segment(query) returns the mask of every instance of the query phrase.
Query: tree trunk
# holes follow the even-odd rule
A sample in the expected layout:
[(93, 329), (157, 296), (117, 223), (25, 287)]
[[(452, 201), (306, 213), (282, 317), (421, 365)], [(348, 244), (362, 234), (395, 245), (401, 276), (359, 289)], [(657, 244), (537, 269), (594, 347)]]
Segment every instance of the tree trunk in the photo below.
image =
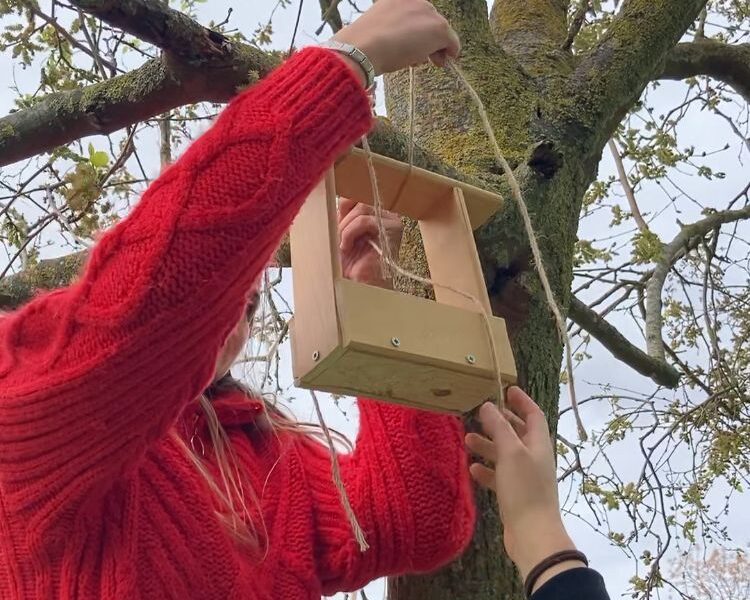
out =
[[(569, 305), (574, 251), (582, 196), (595, 177), (602, 148), (626, 110), (648, 82), (648, 68), (657, 69), (659, 48), (653, 48), (631, 89), (617, 89), (618, 96), (586, 105), (573, 94), (582, 65), (563, 47), (567, 36), (565, 0), (497, 0), (488, 20), (485, 0), (437, 0), (433, 2), (458, 31), (463, 43), (462, 67), (484, 103), (502, 152), (514, 170), (530, 212), (553, 291), (565, 314)], [(477, 233), (477, 242), (494, 313), (507, 320), (520, 383), (544, 410), (554, 433), (557, 423), (562, 345), (531, 262), (522, 222), (469, 97), (450, 73), (429, 66), (415, 69), (415, 142), (461, 172), (475, 176), (504, 195), (505, 209)], [(389, 586), (389, 600), (523, 599), (523, 592), (515, 570), (504, 552), (494, 496), (477, 491), (479, 521), (475, 537), (466, 555), (438, 574), (392, 579)], [(390, 119), (403, 131), (408, 131), (409, 80), (406, 72), (386, 78), (386, 100)], [(415, 273), (428, 275), (417, 226), (407, 224), (401, 256), (402, 264)], [(412, 281), (399, 281), (400, 289), (428, 298), (430, 292)], [(600, 105), (609, 102), (618, 113), (605, 115)], [(639, 11), (638, 0), (630, 1), (626, 7)], [(586, 71), (587, 79), (595, 91), (591, 70)], [(683, 30), (672, 33), (675, 43)], [(691, 1), (691, 11), (702, 3)]]

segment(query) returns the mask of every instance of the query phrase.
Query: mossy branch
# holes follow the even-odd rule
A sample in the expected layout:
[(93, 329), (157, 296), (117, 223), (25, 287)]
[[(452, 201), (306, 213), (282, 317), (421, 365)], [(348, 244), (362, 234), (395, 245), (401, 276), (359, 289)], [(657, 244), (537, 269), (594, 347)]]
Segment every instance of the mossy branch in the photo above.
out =
[[(147, 119), (177, 107), (202, 101), (225, 102), (235, 95), (239, 89), (266, 75), (278, 62), (278, 57), (247, 45), (233, 44), (183, 15), (160, 4), (138, 0), (117, 3), (107, 2), (77, 1), (76, 5), (153, 42), (163, 45), (167, 51), (163, 58), (151, 60), (139, 68), (120, 76), (79, 89), (46, 96), (30, 108), (11, 113), (0, 120), (0, 167), (50, 150), (89, 135), (108, 134), (133, 123)], [(155, 19), (150, 23), (141, 22), (149, 15)]]
[(700, 39), (696, 41), (677, 44), (666, 57), (663, 68), (658, 77), (662, 79), (683, 79), (700, 75), (706, 75), (730, 85), (750, 104), (750, 43), (731, 45), (719, 41), (707, 39)]
[(657, 76), (663, 68), (665, 58), (699, 15), (708, 0), (625, 0), (620, 11), (597, 46), (582, 57), (569, 81), (566, 96), (579, 113), (585, 114), (584, 125), (590, 135), (589, 143), (594, 153), (598, 154), (626, 113), (640, 96), (645, 86)]

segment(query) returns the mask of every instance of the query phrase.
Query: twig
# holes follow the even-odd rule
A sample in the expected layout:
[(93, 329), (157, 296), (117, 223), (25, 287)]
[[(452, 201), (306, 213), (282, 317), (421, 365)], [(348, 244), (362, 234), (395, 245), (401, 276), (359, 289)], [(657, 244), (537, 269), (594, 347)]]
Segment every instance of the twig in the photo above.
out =
[[(315, 32), (316, 35), (320, 35), (327, 24), (330, 25), (332, 30), (335, 32), (340, 29), (341, 18), (338, 12), (338, 6), (342, 0), (332, 0), (322, 16), (322, 23)], [(334, 22), (330, 21), (334, 20)]]
[(580, 31), (585, 21), (585, 17), (590, 7), (590, 0), (581, 0), (571, 20), (571, 24), (565, 41), (562, 47), (563, 50), (569, 50), (572, 46), (576, 37)]
[(294, 27), (287, 56), (291, 56), (294, 50), (294, 46), (300, 23), (304, 4), (304, 0), (299, 0), (298, 9), (297, 13)]
[(630, 184), (627, 174), (625, 170), (622, 158), (613, 139), (609, 139), (608, 145), (617, 169), (619, 180), (627, 198), (630, 210), (637, 225), (639, 230), (643, 233), (650, 233), (650, 230), (639, 209), (635, 196), (634, 190)]
[(50, 212), (55, 219), (66, 232), (71, 235), (78, 244), (89, 250), (93, 247), (94, 244), (80, 237), (70, 226), (64, 215), (62, 215), (57, 206), (51, 188), (48, 186), (45, 191), (45, 198), (49, 208)]

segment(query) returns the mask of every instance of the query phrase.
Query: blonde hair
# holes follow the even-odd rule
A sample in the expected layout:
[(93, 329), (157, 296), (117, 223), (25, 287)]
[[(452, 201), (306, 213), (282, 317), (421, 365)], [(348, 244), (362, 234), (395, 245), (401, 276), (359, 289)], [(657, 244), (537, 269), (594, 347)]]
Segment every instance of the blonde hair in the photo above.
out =
[[(240, 389), (249, 402), (254, 401), (254, 396), (260, 396), (265, 406), (265, 415), (270, 426), (268, 431), (255, 430), (257, 435), (273, 435), (281, 445), (280, 432), (305, 435), (322, 442), (325, 438), (322, 429), (317, 425), (300, 421), (288, 416), (277, 407), (278, 402), (275, 396), (254, 394), (246, 385), (228, 374), (216, 383), (196, 400), (204, 414), (209, 435), (210, 448), (204, 448), (202, 440), (198, 449), (175, 430), (173, 436), (203, 478), (217, 503), (215, 515), (237, 542), (262, 560), (268, 552), (266, 524), (263, 519), (261, 501), (263, 490), (257, 491), (250, 485), (231, 443), (230, 439), (222, 425), (211, 401), (217, 394), (233, 389)], [(353, 449), (350, 439), (338, 431), (330, 430), (333, 437), (349, 451)], [(218, 476), (212, 472), (207, 457), (212, 451)], [(251, 506), (255, 508), (259, 522), (255, 523), (249, 510)], [(276, 462), (266, 476), (265, 482), (272, 476)]]

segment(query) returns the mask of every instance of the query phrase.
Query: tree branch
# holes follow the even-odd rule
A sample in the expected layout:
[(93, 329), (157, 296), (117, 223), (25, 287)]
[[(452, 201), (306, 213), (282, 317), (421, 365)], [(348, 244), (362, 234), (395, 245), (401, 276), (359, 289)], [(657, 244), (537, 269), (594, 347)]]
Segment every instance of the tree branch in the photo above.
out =
[(145, 120), (176, 107), (201, 101), (226, 101), (236, 93), (238, 87), (254, 80), (271, 68), (268, 58), (247, 53), (242, 60), (221, 70), (202, 70), (175, 63), (166, 58), (152, 60), (132, 72), (81, 89), (49, 95), (30, 108), (12, 113), (0, 120), (0, 166), (4, 166), (90, 135), (111, 133), (134, 122)]
[[(52, 289), (64, 286), (72, 282), (79, 272), (87, 256), (87, 252), (83, 251), (58, 258), (41, 260), (39, 264), (15, 274), (0, 278), (0, 310), (9, 311), (27, 302), (39, 290)], [(370, 146), (376, 152), (401, 161), (407, 160), (407, 138), (388, 121), (383, 119), (378, 122), (369, 136)], [(458, 172), (433, 155), (415, 146), (414, 162), (416, 166), (479, 186), (483, 185), (474, 179)], [(285, 239), (277, 251), (274, 261), (278, 266), (287, 267), (291, 265), (291, 260), (288, 239)]]
[(646, 301), (645, 330), (648, 354), (657, 360), (665, 361), (664, 344), (662, 337), (662, 328), (663, 324), (662, 313), (662, 290), (667, 276), (674, 262), (681, 256), (684, 251), (692, 249), (711, 231), (727, 223), (750, 218), (750, 204), (742, 209), (717, 212), (695, 223), (683, 226), (681, 230), (670, 243), (664, 246), (660, 259), (656, 262), (654, 270), (646, 286)]
[(643, 233), (649, 233), (650, 230), (639, 209), (635, 196), (635, 192), (629, 181), (620, 153), (614, 140), (610, 138), (608, 145), (617, 169), (619, 179), (627, 199), (631, 213), (639, 229)]
[(212, 58), (223, 64), (232, 55), (232, 44), (224, 36), (201, 25), (182, 12), (169, 8), (166, 2), (155, 0), (70, 0), (71, 4), (111, 25), (160, 48), (185, 62), (205, 66), (206, 61)]
[(36, 265), (17, 274), (0, 279), (0, 310), (6, 311), (14, 309), (31, 299), (38, 290), (45, 289), (52, 289), (68, 285), (77, 275), (87, 255), (86, 250), (59, 258), (43, 260)]
[[(625, 0), (620, 11), (597, 46), (582, 57), (569, 81), (565, 96), (570, 98), (570, 105), (577, 114), (586, 113), (585, 123), (590, 137), (587, 143), (596, 157), (628, 110), (640, 96), (644, 88), (661, 70), (665, 58), (699, 14), (708, 0)], [(574, 134), (580, 139), (581, 130), (577, 130)]]
[[(183, 105), (202, 101), (227, 102), (241, 88), (264, 76), (278, 64), (278, 58), (247, 45), (231, 44), (222, 36), (210, 31), (182, 14), (159, 3), (142, 0), (128, 0), (116, 3), (75, 0), (74, 4), (166, 48), (165, 56), (150, 61), (139, 68), (115, 78), (76, 90), (46, 96), (33, 106), (0, 119), (0, 167), (90, 135), (108, 134), (134, 122), (141, 121)], [(154, 21), (145, 23), (147, 17)]]
[(570, 21), (567, 37), (562, 47), (563, 50), (568, 50), (572, 47), (576, 37), (583, 26), (587, 12), (590, 8), (590, 0), (579, 0), (579, 3)]
[(329, 25), (331, 29), (334, 33), (339, 31), (343, 26), (342, 18), (338, 9), (341, 0), (319, 0), (321, 9), (321, 13), (322, 23), (316, 31), (316, 35), (320, 35), (323, 31), (326, 25)]
[(696, 41), (677, 44), (667, 55), (658, 78), (679, 80), (700, 75), (707, 75), (713, 78), (724, 82), (733, 87), (746, 101), (750, 103), (750, 43), (732, 45), (709, 39), (699, 39)]
[(628, 365), (641, 374), (652, 379), (657, 384), (671, 388), (676, 388), (680, 379), (680, 373), (665, 361), (654, 358), (634, 345), (605, 319), (577, 298), (572, 297), (570, 304), (568, 316), (578, 325), (601, 343), (615, 357)]

